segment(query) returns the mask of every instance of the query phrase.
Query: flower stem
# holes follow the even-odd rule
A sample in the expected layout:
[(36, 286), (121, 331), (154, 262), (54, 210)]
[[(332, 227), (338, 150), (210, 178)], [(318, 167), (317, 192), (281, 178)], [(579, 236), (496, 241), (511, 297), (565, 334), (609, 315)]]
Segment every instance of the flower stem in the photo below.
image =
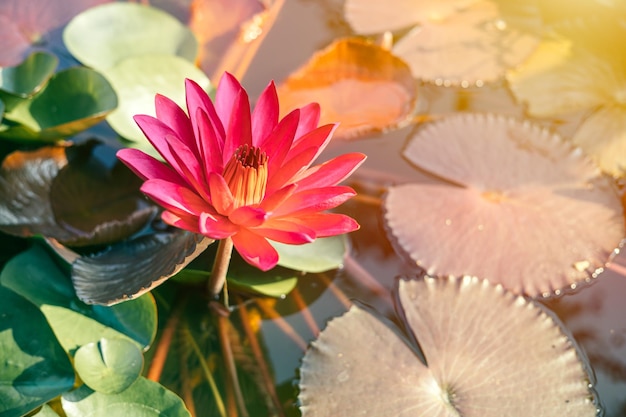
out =
[(224, 286), (233, 248), (233, 242), (231, 238), (227, 237), (219, 241), (218, 247), (211, 274), (208, 284), (208, 289), (210, 297), (217, 297)]

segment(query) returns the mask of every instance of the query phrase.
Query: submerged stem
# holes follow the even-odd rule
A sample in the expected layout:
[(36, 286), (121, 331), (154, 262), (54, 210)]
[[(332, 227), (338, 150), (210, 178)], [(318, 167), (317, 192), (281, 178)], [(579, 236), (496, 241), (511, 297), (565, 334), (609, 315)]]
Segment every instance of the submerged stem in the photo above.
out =
[(233, 245), (232, 238), (228, 237), (219, 241), (218, 247), (211, 274), (208, 284), (208, 289), (210, 297), (216, 297), (220, 292), (224, 286), (232, 253)]
[(232, 388), (241, 417), (248, 417), (248, 413), (246, 408), (237, 373), (229, 335), (229, 318), (218, 314), (216, 318), (218, 327), (218, 332), (221, 349), (230, 385)]

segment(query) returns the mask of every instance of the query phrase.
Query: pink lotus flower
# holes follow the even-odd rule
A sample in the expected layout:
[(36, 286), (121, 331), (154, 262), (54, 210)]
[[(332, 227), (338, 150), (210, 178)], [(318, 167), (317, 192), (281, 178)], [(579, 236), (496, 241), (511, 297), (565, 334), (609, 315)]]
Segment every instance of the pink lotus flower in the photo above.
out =
[(137, 149), (122, 149), (116, 155), (145, 182), (140, 189), (165, 209), (161, 217), (168, 224), (215, 239), (231, 238), (235, 248), (246, 261), (265, 271), (277, 265), (278, 255), (267, 239), (290, 244), (302, 244), (311, 242), (318, 237), (332, 236), (356, 230), (360, 226), (351, 218), (343, 214), (323, 212), (341, 204), (356, 194), (350, 187), (337, 185), (352, 173), (365, 159), (365, 154), (355, 153), (342, 155), (319, 165), (310, 166), (331, 139), (336, 123), (317, 127), (321, 109), (314, 103), (293, 111), (279, 121), (279, 106), (274, 82), (270, 83), (261, 95), (252, 114), (247, 93), (233, 76), (227, 73), (220, 79), (214, 104), (205, 91), (191, 80), (186, 80), (187, 114), (171, 100), (158, 94), (155, 99), (156, 117), (137, 115), (135, 120), (150, 142), (165, 160), (165, 164)]

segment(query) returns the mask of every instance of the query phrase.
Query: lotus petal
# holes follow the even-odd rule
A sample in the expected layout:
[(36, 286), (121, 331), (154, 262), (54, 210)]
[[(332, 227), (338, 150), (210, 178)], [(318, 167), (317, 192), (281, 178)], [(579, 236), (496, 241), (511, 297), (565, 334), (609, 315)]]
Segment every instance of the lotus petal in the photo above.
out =
[(319, 103), (321, 108), (321, 124), (341, 122), (334, 137), (350, 138), (379, 131), (396, 126), (407, 120), (415, 104), (416, 98), (416, 84), (406, 63), (381, 47), (357, 38), (347, 38), (338, 40), (313, 56), (309, 62), (291, 75), (279, 86), (278, 92), (284, 113), (313, 101)]
[(386, 223), (401, 249), (430, 274), (445, 275), (475, 275), (501, 284), (511, 291), (532, 296), (557, 294), (564, 288), (589, 279), (609, 261), (625, 234), (624, 211), (614, 184), (580, 151), (563, 142), (560, 137), (527, 123), (501, 117), (467, 114), (453, 116), (422, 128), (410, 141), (403, 154), (418, 167), (444, 180), (434, 184), (416, 183), (391, 187), (385, 199)]
[[(410, 333), (417, 339), (419, 347), (400, 335), (400, 331), (358, 306), (353, 306), (344, 316), (332, 320), (304, 356), (301, 374), (299, 398), (303, 417), (365, 415), (404, 417), (419, 415), (438, 417), (543, 416), (596, 416), (597, 408), (593, 400), (589, 371), (574, 341), (563, 330), (560, 323), (537, 304), (477, 278), (427, 278), (399, 282), (400, 305)], [(417, 353), (421, 349), (426, 365)]]

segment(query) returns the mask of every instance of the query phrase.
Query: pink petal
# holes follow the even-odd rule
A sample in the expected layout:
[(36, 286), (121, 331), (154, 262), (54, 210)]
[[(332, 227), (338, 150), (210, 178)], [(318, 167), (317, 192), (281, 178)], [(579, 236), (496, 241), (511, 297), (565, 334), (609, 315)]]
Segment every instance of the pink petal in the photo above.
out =
[(189, 119), (186, 114), (175, 102), (168, 98), (159, 94), (158, 93), (155, 97), (156, 118), (160, 120), (176, 132), (181, 141), (199, 157), (195, 136)]
[(262, 228), (254, 228), (255, 232), (269, 239), (279, 242), (289, 244), (300, 244), (311, 243), (316, 237), (316, 231), (306, 225), (288, 220), (276, 219), (266, 221)]
[(211, 201), (211, 198), (208, 193), (207, 183), (204, 177), (204, 173), (203, 168), (200, 164), (195, 153), (194, 153), (181, 141), (177, 138), (169, 135), (166, 139), (171, 149), (171, 154), (180, 170), (179, 174), (186, 180), (205, 201)]
[(199, 218), (198, 225), (199, 223), (199, 233), (214, 239), (221, 239), (234, 235), (240, 228), (224, 217), (219, 215), (214, 216), (208, 213), (202, 213)]
[(172, 155), (170, 146), (168, 144), (166, 138), (168, 136), (178, 136), (178, 134), (163, 122), (149, 115), (135, 115), (134, 120), (142, 131), (148, 140), (159, 153), (177, 172), (182, 173), (181, 168), (177, 165), (176, 161)]
[(231, 111), (230, 116), (226, 130), (226, 135), (222, 157), (225, 165), (235, 152), (239, 146), (246, 144), (251, 145), (252, 143), (251, 131), (250, 106), (248, 97), (245, 90), (241, 89), (234, 102)]
[(212, 203), (218, 213), (227, 216), (232, 212), (234, 204), (234, 198), (224, 178), (220, 174), (211, 173), (209, 176), (209, 185)]
[(269, 213), (270, 213), (292, 195), (298, 187), (296, 184), (291, 184), (278, 190), (266, 196), (260, 205), (260, 208)]
[(315, 147), (318, 151), (306, 164), (307, 167), (312, 163), (315, 158), (317, 158), (327, 145), (332, 138), (332, 136), (338, 125), (336, 124), (330, 124), (321, 126), (311, 131), (295, 141), (286, 159), (290, 159), (295, 155), (311, 147)]
[(214, 212), (213, 208), (193, 191), (186, 187), (160, 179), (149, 179), (141, 186), (140, 190), (147, 195), (164, 208), (180, 216), (186, 216), (190, 215), (197, 216), (204, 212)]
[(269, 84), (261, 94), (252, 113), (252, 146), (259, 146), (265, 139), (274, 130), (278, 123), (279, 113), (279, 103), (276, 88), (273, 82), (270, 82)]
[(278, 254), (272, 246), (265, 238), (254, 233), (246, 229), (241, 229), (238, 233), (232, 236), (233, 243), (235, 248), (245, 261), (254, 266), (264, 271), (266, 271), (274, 267), (278, 261)]
[(313, 188), (323, 187), (329, 185), (334, 185), (341, 182), (349, 176), (362, 164), (366, 157), (366, 155), (359, 153), (350, 153), (339, 156), (320, 165), (313, 166), (299, 176), (296, 181), (300, 191)]
[(301, 108), (300, 109), (300, 121), (295, 135), (296, 139), (300, 138), (305, 134), (313, 130), (318, 126), (320, 118), (320, 107), (318, 103), (311, 103)]
[(197, 137), (199, 137), (198, 132), (197, 120), (194, 120), (193, 115), (197, 114), (198, 109), (203, 110), (206, 114), (211, 122), (211, 126), (215, 129), (215, 135), (223, 140), (225, 133), (222, 120), (219, 118), (214, 106), (205, 90), (192, 80), (186, 79), (185, 87), (186, 89), (186, 101), (188, 113), (191, 118), (191, 122)]
[(165, 223), (178, 228), (190, 231), (196, 233), (200, 233), (197, 216), (179, 216), (169, 211), (164, 211), (161, 215), (162, 219)]
[(333, 186), (316, 189), (312, 189), (301, 192), (297, 192), (279, 206), (273, 214), (273, 216), (277, 217), (289, 215), (290, 216), (312, 213), (322, 211), (336, 207), (357, 194), (352, 188), (345, 186)]
[(202, 109), (198, 108), (196, 112), (195, 119), (198, 131), (198, 135), (200, 151), (204, 165), (204, 171), (207, 176), (212, 172), (222, 173), (224, 167), (222, 154), (223, 150), (223, 139), (218, 138), (216, 135), (216, 129), (211, 124), (210, 118), (207, 115)]
[(115, 155), (138, 176), (144, 180), (159, 178), (182, 186), (186, 184), (185, 180), (178, 174), (168, 166), (149, 155), (137, 149), (131, 148), (120, 149)]
[(307, 167), (307, 161), (310, 161), (317, 152), (316, 147), (311, 147), (296, 155), (279, 167), (276, 172), (269, 176), (268, 182), (266, 187), (268, 194), (290, 182), (295, 176), (304, 171)]
[(219, 81), (215, 97), (215, 111), (221, 121), (224, 128), (224, 134), (222, 137), (226, 138), (226, 132), (228, 132), (233, 110), (240, 94), (243, 90), (243, 88), (237, 80), (232, 75), (227, 72), (225, 72)]
[(300, 223), (309, 227), (315, 231), (317, 237), (328, 237), (348, 233), (359, 229), (360, 227), (356, 221), (350, 217), (342, 214), (334, 213), (315, 213), (294, 217), (288, 217), (289, 220), (295, 222)]
[(236, 209), (228, 216), (229, 220), (235, 224), (244, 227), (256, 227), (261, 225), (267, 219), (268, 215), (265, 211), (259, 208), (252, 207), (248, 206), (244, 206)]
[(272, 132), (265, 139), (261, 144), (261, 148), (266, 154), (268, 158), (268, 175), (271, 176), (274, 171), (279, 170), (283, 162), (291, 147), (298, 124), (300, 111), (296, 109), (283, 118)]

